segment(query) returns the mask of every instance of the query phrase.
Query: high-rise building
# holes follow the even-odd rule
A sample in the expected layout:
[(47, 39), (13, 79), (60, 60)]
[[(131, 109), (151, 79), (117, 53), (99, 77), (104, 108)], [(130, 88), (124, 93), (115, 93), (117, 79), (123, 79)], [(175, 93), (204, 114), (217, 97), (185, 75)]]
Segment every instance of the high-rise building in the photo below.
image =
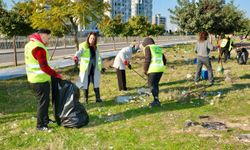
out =
[(122, 17), (122, 22), (127, 22), (131, 16), (131, 0), (105, 0), (103, 1), (109, 3), (111, 7), (111, 11), (104, 13), (107, 15), (111, 18), (113, 18), (117, 15), (120, 14)]
[(148, 17), (148, 21), (151, 22), (152, 22), (152, 0), (131, 0), (131, 16), (144, 16)]
[(149, 22), (153, 21), (152, 20), (152, 0), (105, 0), (103, 1), (109, 3), (111, 7), (111, 11), (106, 13), (110, 18), (114, 18), (116, 15), (121, 14), (122, 16), (122, 20), (123, 22), (127, 22), (131, 16), (144, 16), (148, 17)]
[(167, 28), (166, 23), (167, 20), (166, 17), (163, 17), (159, 14), (157, 14), (153, 17), (152, 24), (161, 25), (163, 25), (165, 29)]

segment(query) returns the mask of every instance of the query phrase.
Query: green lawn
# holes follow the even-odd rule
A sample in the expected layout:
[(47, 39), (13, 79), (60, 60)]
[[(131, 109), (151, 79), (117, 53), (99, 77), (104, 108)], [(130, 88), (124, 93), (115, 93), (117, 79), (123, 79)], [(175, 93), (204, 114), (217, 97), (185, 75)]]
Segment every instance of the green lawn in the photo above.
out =
[[(207, 81), (201, 81), (198, 86), (193, 83), (193, 79), (186, 79), (187, 74), (194, 75), (196, 68), (192, 61), (195, 56), (193, 52), (193, 45), (180, 45), (170, 48), (164, 49), (168, 60), (167, 68), (160, 82), (160, 100), (163, 106), (155, 108), (149, 108), (148, 103), (152, 100), (152, 96), (134, 99), (132, 103), (118, 104), (115, 101), (116, 97), (125, 94), (118, 91), (118, 87), (115, 70), (109, 67), (112, 63), (112, 60), (105, 60), (105, 64), (108, 69), (106, 73), (102, 75), (101, 92), (103, 103), (99, 104), (94, 103), (95, 98), (92, 86), (90, 88), (90, 104), (84, 105), (90, 116), (90, 123), (85, 127), (78, 129), (71, 129), (58, 126), (55, 124), (50, 125), (52, 132), (37, 132), (35, 127), (36, 125), (36, 100), (30, 89), (25, 77), (21, 78), (4, 81), (0, 81), (0, 149), (53, 149), (157, 149), (222, 149), (250, 149), (250, 143), (245, 143), (237, 140), (236, 135), (244, 133), (250, 133), (250, 68), (249, 64), (240, 66), (236, 62), (234, 53), (228, 63), (223, 65), (231, 81), (225, 81), (225, 74), (217, 73), (218, 63), (214, 59), (213, 66), (215, 81), (215, 85), (211, 87), (206, 86)], [(216, 121), (224, 122), (229, 127), (229, 131), (208, 130), (199, 126), (184, 128), (185, 120), (191, 120), (200, 122), (204, 121), (198, 118), (202, 115), (209, 115)], [(129, 88), (127, 95), (137, 95), (137, 89), (145, 85), (146, 82), (133, 71), (127, 70), (127, 85)], [(137, 53), (133, 58), (132, 63), (132, 67), (141, 74), (143, 74), (143, 53)], [(73, 73), (73, 67), (60, 69), (60, 73), (67, 79), (71, 79), (74, 82), (77, 78), (77, 73)], [(213, 52), (213, 56), (217, 57), (217, 53)], [(51, 109), (50, 116), (53, 120), (53, 118)], [(201, 135), (215, 135), (206, 137)], [(221, 97), (217, 96), (220, 91)], [(82, 91), (80, 101), (82, 102)]]

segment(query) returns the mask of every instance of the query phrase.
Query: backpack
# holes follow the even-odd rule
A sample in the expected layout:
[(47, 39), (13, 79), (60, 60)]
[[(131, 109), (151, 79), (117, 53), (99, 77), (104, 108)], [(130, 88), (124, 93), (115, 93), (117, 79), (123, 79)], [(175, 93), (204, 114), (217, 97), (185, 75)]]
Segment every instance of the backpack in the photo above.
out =
[(238, 64), (246, 64), (247, 62), (249, 53), (248, 52), (246, 48), (243, 48), (237, 51), (237, 60)]
[(65, 127), (69, 127), (74, 128), (72, 127), (78, 128), (88, 124), (89, 120), (89, 117), (87, 112), (84, 107), (80, 104), (79, 99), (80, 95), (79, 88), (71, 82), (66, 80), (54, 79), (52, 79), (52, 100), (54, 116), (56, 120), (57, 124)]

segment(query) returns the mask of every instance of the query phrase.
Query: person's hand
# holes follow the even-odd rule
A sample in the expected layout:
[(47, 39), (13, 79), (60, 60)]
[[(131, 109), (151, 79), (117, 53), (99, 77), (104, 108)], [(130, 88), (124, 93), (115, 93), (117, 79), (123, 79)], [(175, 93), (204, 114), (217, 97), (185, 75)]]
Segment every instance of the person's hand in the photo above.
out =
[(58, 74), (55, 76), (55, 78), (62, 79), (62, 75)]
[(101, 73), (105, 73), (106, 69), (107, 68), (102, 68)]
[(128, 64), (128, 67), (131, 71), (132, 67), (131, 64)]
[(126, 60), (122, 63), (124, 63), (124, 65), (128, 65), (128, 61)]
[(78, 62), (78, 57), (76, 56), (73, 57), (74, 62)]

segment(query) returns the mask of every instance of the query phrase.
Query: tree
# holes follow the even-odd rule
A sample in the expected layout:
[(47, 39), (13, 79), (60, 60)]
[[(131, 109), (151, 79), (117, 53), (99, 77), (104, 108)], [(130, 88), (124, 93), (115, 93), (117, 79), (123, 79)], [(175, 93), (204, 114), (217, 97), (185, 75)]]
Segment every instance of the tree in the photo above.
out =
[(33, 32), (33, 30), (30, 24), (27, 20), (29, 20), (24, 16), (20, 15), (19, 11), (14, 8), (12, 10), (8, 11), (2, 7), (0, 7), (0, 17), (1, 15), (0, 22), (0, 32), (10, 38), (13, 38), (14, 59), (15, 65), (16, 67), (17, 65), (16, 46), (16, 36), (25, 36)]
[(133, 27), (127, 22), (125, 23), (123, 23), (122, 28), (122, 32), (119, 34), (123, 37), (126, 37), (126, 41), (128, 44), (128, 36), (133, 36)]
[(152, 26), (151, 24), (149, 31), (149, 35), (156, 36), (162, 35), (166, 32), (165, 29), (164, 25), (157, 25), (153, 24)]
[(114, 50), (116, 50), (115, 45), (115, 37), (121, 34), (123, 29), (123, 25), (121, 19), (121, 15), (117, 15), (113, 20), (107, 16), (105, 16), (103, 17), (101, 22), (98, 23), (98, 28), (100, 29), (101, 33), (108, 37), (112, 37), (112, 38), (114, 42)]
[(103, 16), (105, 11), (109, 8), (109, 5), (101, 0), (93, 0), (95, 1), (86, 0), (59, 0), (47, 1), (43, 0), (38, 0), (34, 1), (23, 2), (23, 13), (27, 13), (31, 14), (30, 19), (32, 23), (32, 27), (37, 28), (47, 28), (53, 31), (53, 33), (61, 34), (70, 33), (74, 36), (74, 41), (77, 48), (79, 44), (78, 37), (78, 26), (83, 27), (88, 25), (92, 21), (96, 21)]
[(128, 22), (129, 24), (133, 29), (133, 35), (138, 36), (144, 37), (149, 35), (149, 30), (147, 29), (149, 29), (151, 24), (148, 21), (146, 17), (142, 16), (138, 16), (130, 18)]
[(241, 27), (241, 23), (245, 18), (242, 12), (243, 11), (238, 10), (238, 8), (234, 6), (233, 2), (227, 3), (226, 5), (225, 0), (200, 0), (197, 2), (194, 0), (191, 1), (187, 0), (178, 0), (178, 5), (173, 9), (169, 9), (169, 10), (171, 14), (170, 18), (172, 23), (176, 24), (185, 32), (189, 32), (196, 33), (202, 31), (207, 31), (212, 34), (229, 33), (239, 30)]

